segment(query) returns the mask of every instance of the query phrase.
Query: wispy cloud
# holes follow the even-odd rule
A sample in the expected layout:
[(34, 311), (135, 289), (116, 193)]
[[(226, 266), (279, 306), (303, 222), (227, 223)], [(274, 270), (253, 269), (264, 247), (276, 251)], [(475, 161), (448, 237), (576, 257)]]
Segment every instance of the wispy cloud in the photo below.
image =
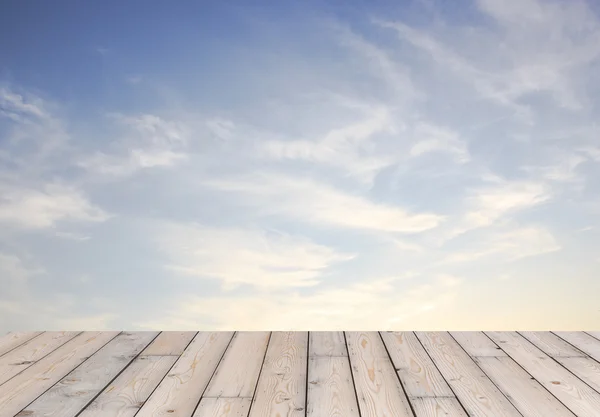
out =
[(443, 216), (431, 213), (413, 213), (399, 207), (375, 202), (355, 194), (350, 194), (316, 181), (275, 175), (269, 175), (265, 173), (247, 178), (231, 179), (233, 180), (219, 179), (205, 181), (205, 185), (219, 190), (234, 193), (241, 197), (240, 204), (254, 206), (261, 215), (274, 215), (292, 218), (326, 227), (330, 227), (392, 232), (415, 233), (435, 228), (444, 220)]
[(53, 227), (62, 221), (83, 222), (101, 222), (106, 220), (111, 216), (100, 208), (94, 205), (78, 190), (69, 186), (58, 184), (48, 184), (40, 189), (29, 189), (10, 187), (1, 187), (2, 197), (0, 204), (0, 221), (6, 225), (15, 225), (21, 227), (33, 229), (40, 229)]
[(529, 226), (525, 227), (517, 227), (508, 231), (491, 233), (479, 241), (475, 240), (473, 247), (466, 251), (453, 253), (447, 257), (447, 262), (471, 262), (485, 258), (493, 258), (496, 262), (500, 261), (509, 262), (524, 258), (536, 256), (560, 250), (561, 247), (552, 234), (547, 230), (541, 227)]
[(170, 167), (188, 158), (185, 150), (189, 134), (185, 126), (180, 123), (167, 121), (155, 115), (145, 114), (133, 117), (117, 114), (111, 116), (121, 124), (130, 128), (131, 135), (122, 140), (113, 142), (114, 151), (108, 154), (98, 151), (93, 155), (84, 157), (77, 165), (93, 172), (119, 177), (128, 176), (144, 168), (163, 167)]
[(273, 231), (234, 229), (222, 229), (197, 225), (171, 223), (162, 225), (156, 234), (160, 248), (168, 255), (170, 262), (166, 267), (180, 274), (207, 279), (216, 279), (220, 281), (224, 290), (230, 290), (240, 285), (244, 285), (266, 289), (274, 289), (314, 286), (325, 280), (329, 268), (338, 263), (352, 259), (353, 255), (340, 253), (331, 248), (314, 243), (305, 238), (292, 236)]

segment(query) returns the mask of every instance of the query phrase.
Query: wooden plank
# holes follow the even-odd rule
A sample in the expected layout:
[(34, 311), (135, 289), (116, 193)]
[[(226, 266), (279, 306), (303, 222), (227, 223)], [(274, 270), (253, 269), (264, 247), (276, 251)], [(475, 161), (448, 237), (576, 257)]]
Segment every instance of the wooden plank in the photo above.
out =
[(158, 337), (142, 352), (143, 356), (157, 355), (160, 356), (173, 355), (180, 356), (197, 333), (192, 331), (184, 332), (166, 331), (160, 333)]
[(206, 390), (203, 397), (245, 397), (252, 398), (254, 393), (269, 339), (270, 332), (237, 332), (234, 337)]
[(584, 356), (586, 355), (556, 335), (550, 332), (533, 332), (530, 331), (526, 332), (518, 332), (538, 348), (551, 357), (569, 357)]
[(308, 332), (272, 332), (267, 351), (250, 413), (250, 417), (274, 416), (305, 417), (307, 369)]
[(556, 332), (556, 335), (565, 340), (578, 349), (591, 357), (596, 360), (600, 362), (600, 340), (595, 338), (590, 335), (583, 332)]
[(416, 417), (469, 417), (465, 412), (456, 398), (441, 398), (425, 397), (423, 398), (415, 398), (412, 402)]
[(208, 383), (233, 336), (233, 332), (200, 332), (195, 337), (167, 375), (142, 407), (136, 417), (191, 417)]
[(98, 394), (157, 336), (159, 332), (128, 332), (120, 334), (103, 347), (23, 410), (23, 414), (32, 417), (74, 417)]
[(122, 417), (133, 417), (177, 360), (177, 356), (140, 356), (135, 360), (77, 417), (105, 417), (109, 416)]
[(42, 332), (12, 332), (0, 337), (0, 356), (1, 356), (22, 345), (28, 341), (42, 334)]
[(203, 398), (200, 403), (193, 417), (246, 417), (250, 408), (251, 398)]
[(469, 415), (473, 417), (520, 417), (521, 415), (461, 347), (449, 333), (443, 332), (416, 332), (417, 336)]
[(346, 332), (346, 337), (352, 372), (354, 378), (361, 417), (389, 417), (412, 416), (408, 400), (405, 395), (378, 332)]
[(540, 383), (566, 406), (579, 417), (597, 417), (600, 409), (600, 395), (544, 353), (525, 338), (515, 332), (485, 332), (501, 346), (503, 350)]
[(380, 332), (386, 346), (394, 366), (409, 398), (414, 397), (449, 397), (454, 395), (448, 385), (431, 359), (427, 354), (423, 347), (413, 332)]
[(600, 331), (587, 331), (586, 333), (599, 340), (600, 340)]
[(310, 348), (309, 357), (322, 356), (348, 356), (345, 342), (344, 333), (340, 331), (338, 332), (333, 331), (329, 332), (324, 331), (314, 332), (311, 331), (309, 337), (310, 337), (309, 350)]
[(7, 381), (65, 343), (77, 336), (81, 332), (45, 332), (37, 337), (29, 340), (18, 348), (11, 351), (0, 358), (0, 385)]
[(506, 353), (492, 341), (482, 332), (470, 331), (461, 331), (457, 332), (449, 332), (454, 338), (471, 357), (489, 357), (506, 356)]
[(353, 383), (349, 359), (348, 356), (314, 356), (309, 359), (308, 380), (307, 407), (307, 417), (359, 417), (357, 398)]
[(84, 332), (51, 353), (1, 386), (0, 393), (0, 409), (6, 416), (11, 416), (19, 412), (32, 401), (59, 381), (66, 375), (115, 337), (120, 332)]
[(588, 357), (573, 357), (571, 358), (557, 358), (556, 360), (579, 378), (585, 382), (598, 392), (600, 392), (600, 363)]
[(525, 417), (577, 417), (571, 412), (542, 386), (509, 357), (479, 357), (474, 359), (484, 371), (521, 413)]

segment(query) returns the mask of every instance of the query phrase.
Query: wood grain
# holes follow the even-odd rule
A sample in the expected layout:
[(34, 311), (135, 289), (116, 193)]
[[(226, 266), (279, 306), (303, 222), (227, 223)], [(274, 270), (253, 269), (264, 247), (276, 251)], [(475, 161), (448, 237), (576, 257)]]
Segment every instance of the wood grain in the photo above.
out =
[(307, 417), (359, 417), (358, 405), (353, 383), (349, 359), (348, 356), (314, 356), (309, 359), (308, 380), (307, 407)]
[(80, 332), (45, 332), (37, 337), (33, 338), (17, 348), (0, 357), (0, 385), (7, 381), (62, 345), (77, 336)]
[(378, 332), (346, 332), (346, 337), (351, 365), (360, 411), (362, 417), (389, 417), (412, 416), (408, 400), (405, 395)]
[(23, 410), (23, 414), (32, 417), (74, 417), (99, 393), (157, 336), (158, 332), (128, 332), (120, 334), (103, 347)]
[(6, 416), (12, 416), (20, 411), (36, 398), (58, 382), (66, 375), (110, 341), (117, 336), (119, 332), (84, 332), (51, 353), (2, 385), (0, 391), (0, 409)]
[(1, 337), (0, 338), (0, 357), (10, 351), (20, 346), (26, 342), (43, 333), (41, 332), (11, 332)]
[(461, 332), (449, 332), (452, 336), (471, 357), (487, 357), (506, 356), (506, 353), (492, 341), (482, 332), (471, 331), (467, 332)]
[(250, 398), (203, 398), (200, 403), (193, 417), (246, 417), (250, 408), (251, 400)]
[(540, 383), (535, 380), (516, 363), (510, 357), (479, 357), (474, 359), (488, 376), (500, 389), (521, 413), (525, 417), (575, 417), (575, 415), (571, 412), (544, 388)]
[(269, 332), (237, 332), (234, 337), (206, 390), (204, 397), (245, 397), (252, 398), (257, 382), (267, 346), (270, 334)]
[(572, 358), (557, 358), (556, 360), (579, 378), (585, 382), (598, 392), (600, 392), (600, 363), (588, 357), (574, 357)]
[(556, 332), (556, 335), (565, 340), (569, 343), (574, 346), (578, 349), (596, 360), (600, 362), (600, 341), (592, 336), (583, 332)]
[(275, 416), (300, 417), (305, 416), (307, 369), (308, 332), (272, 332), (264, 362), (249, 417)]
[(452, 337), (451, 335), (445, 332), (416, 332), (417, 336), (446, 380), (453, 390), (457, 397), (471, 417), (520, 417), (521, 415), (502, 393), (496, 387)]
[(464, 410), (456, 398), (437, 398), (430, 397), (426, 398), (415, 398), (412, 402), (416, 417), (468, 417)]
[(579, 417), (597, 417), (600, 409), (600, 395), (564, 368), (526, 339), (515, 332), (486, 332), (504, 351), (567, 407)]
[(158, 337), (142, 352), (143, 356), (157, 355), (160, 356), (173, 355), (180, 356), (191, 341), (198, 332), (186, 332), (166, 331), (160, 333)]
[(310, 332), (310, 348), (309, 357), (322, 356), (348, 356), (345, 342), (344, 333), (340, 331), (332, 331), (330, 332), (321, 331), (317, 332)]
[(78, 417), (133, 417), (138, 411), (178, 358), (172, 356), (140, 356), (135, 360), (81, 413)]
[(409, 397), (422, 397), (453, 396), (452, 391), (432, 361), (414, 333), (410, 332), (380, 332), (386, 346), (392, 361), (406, 392)]
[(167, 375), (142, 407), (136, 417), (191, 417), (208, 383), (233, 336), (233, 332), (200, 332), (195, 337)]
[(549, 356), (554, 357), (568, 357), (585, 356), (585, 354), (572, 346), (564, 340), (552, 333), (548, 332), (518, 332), (524, 337)]

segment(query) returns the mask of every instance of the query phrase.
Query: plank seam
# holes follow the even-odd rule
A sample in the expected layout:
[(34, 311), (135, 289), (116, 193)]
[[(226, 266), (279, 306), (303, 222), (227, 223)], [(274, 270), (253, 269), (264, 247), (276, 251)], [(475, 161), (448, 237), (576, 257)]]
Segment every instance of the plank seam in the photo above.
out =
[[(509, 358), (521, 368), (526, 374), (530, 376), (530, 378), (534, 380), (553, 397), (560, 403), (568, 410), (571, 411), (574, 415), (578, 415), (573, 410), (564, 403), (557, 397), (543, 384), (530, 373), (515, 359), (507, 352), (489, 336), (487, 334), (484, 330), (482, 333), (493, 343), (506, 353), (508, 358)], [(560, 365), (560, 363), (556, 361), (553, 357), (549, 355), (526, 338), (517, 331), (515, 333), (529, 343), (533, 345), (545, 354), (546, 356)], [(574, 375), (576, 378), (578, 377)]]
[[(169, 368), (163, 377), (158, 383), (155, 387), (150, 393), (146, 399), (139, 408), (134, 414), (133, 417), (134, 417), (138, 414), (142, 407), (152, 395), (168, 375), (171, 371), (179, 359), (175, 361), (174, 361), (173, 365)], [(195, 339), (199, 332), (197, 332), (194, 336), (188, 343), (179, 357), (181, 357), (186, 350), (192, 342)], [(146, 356), (155, 356), (153, 355), (143, 355)], [(163, 332), (161, 331), (157, 337)], [(167, 356), (171, 356), (169, 355), (164, 355)], [(176, 356), (178, 355), (173, 355)]]
[(311, 332), (307, 330), (307, 340), (306, 363), (306, 368), (305, 389), (305, 393), (304, 416), (308, 417), (308, 388), (309, 380), (310, 358), (310, 354), (311, 336)]
[(124, 372), (141, 354), (145, 348), (146, 348), (162, 333), (159, 331), (156, 336), (143, 347), (138, 354), (129, 361), (115, 376), (115, 377), (110, 380), (103, 388), (99, 390), (97, 394), (92, 397), (92, 399), (85, 404), (80, 411), (75, 414), (74, 417), (78, 417), (87, 407), (101, 395), (104, 390)]
[(77, 366), (71, 369), (65, 374), (54, 384), (35, 398), (18, 412), (16, 416), (32, 404), (39, 398), (51, 389), (57, 384), (65, 377), (72, 372), (81, 366), (86, 362), (95, 354), (106, 346), (123, 332), (120, 332), (112, 338), (108, 340), (105, 344), (95, 351)]
[(386, 352), (389, 361), (399, 382), (401, 388), (404, 395), (407, 400), (410, 409), (413, 416), (417, 415), (412, 403), (410, 400), (403, 382), (396, 368), (387, 346), (380, 331), (377, 331), (378, 334)]
[[(465, 353), (482, 373), (496, 388), (501, 395), (507, 399), (507, 400), (521, 416), (525, 416), (523, 414), (511, 400), (507, 395), (492, 379), (477, 362), (473, 359), (474, 357), (469, 354), (466, 350), (454, 337), (449, 330), (447, 333)], [(490, 339), (492, 343), (493, 343), (498, 347), (509, 357), (508, 353), (503, 350), (490, 338), (482, 331), (483, 334)], [(515, 360), (511, 358), (513, 361)]]
[(349, 367), (350, 375), (352, 379), (352, 385), (355, 395), (357, 407), (357, 409), (359, 417), (362, 417), (362, 414), (357, 390), (353, 372), (352, 371), (352, 361), (351, 356), (349, 352), (348, 344), (346, 335), (346, 331), (343, 331), (344, 341), (346, 349), (346, 352), (348, 356), (348, 360), (347, 362)]
[[(560, 362), (554, 357), (548, 354), (542, 350), (545, 354), (560, 366), (565, 369), (584, 384), (597, 393), (600, 394), (600, 390), (596, 389), (581, 378)], [(600, 363), (600, 361), (598, 361), (594, 358), (586, 354), (586, 356), (583, 356), (597, 363)], [(562, 338), (560, 339), (565, 341), (565, 342), (570, 344), (579, 350), (581, 350), (564, 339)], [(560, 338), (561, 337), (555, 334), (556, 333), (550, 332), (552, 333), (556, 335), (556, 336)]]
[(262, 373), (267, 355), (270, 347), (271, 346), (270, 344), (273, 332), (271, 331), (268, 338), (267, 344), (259, 372), (255, 387), (250, 404), (247, 415), (249, 416), (253, 406), (256, 400), (256, 393), (258, 389), (259, 384), (261, 380)]
[[(28, 369), (36, 363), (40, 361), (64, 345), (83, 333), (84, 332), (79, 332), (70, 339), (65, 342), (61, 345), (57, 346), (56, 348), (49, 352), (45, 355), (37, 360), (33, 362), (28, 366), (20, 371), (9, 379), (1, 383), (0, 382), (0, 387), (4, 384), (8, 382), (22, 373)], [(39, 335), (38, 335), (27, 341), (24, 344), (38, 337)], [(43, 332), (39, 334), (43, 334), (48, 332)], [(22, 345), (17, 346), (21, 348)]]
[[(40, 336), (44, 333), (46, 333), (44, 330), (37, 335), (33, 336), (33, 337), (22, 342), (22, 343), (18, 345), (6, 352), (1, 355), (0, 354), (0, 358), (5, 355), (17, 349), (30, 341), (35, 339)], [(10, 334), (9, 332), (7, 335)]]
[[(201, 402), (204, 397), (204, 394), (208, 388), (212, 379), (217, 371), (217, 370), (225, 355), (235, 337), (238, 332), (234, 332), (229, 342), (223, 352), (210, 377), (207, 382), (205, 387), (200, 396), (198, 402), (195, 407), (190, 416), (191, 417), (195, 414)], [(200, 332), (198, 332), (192, 341), (195, 339)], [(185, 354), (185, 349), (184, 352)]]

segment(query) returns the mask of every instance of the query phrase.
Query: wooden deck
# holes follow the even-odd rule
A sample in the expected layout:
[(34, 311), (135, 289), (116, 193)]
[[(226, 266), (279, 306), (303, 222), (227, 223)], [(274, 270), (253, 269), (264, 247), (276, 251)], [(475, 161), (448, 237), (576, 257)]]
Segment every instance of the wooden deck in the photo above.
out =
[(0, 337), (0, 417), (59, 417), (260, 417), (374, 417), (557, 416), (600, 417), (600, 332), (218, 332), (109, 332), (43, 332), (13, 333)]

